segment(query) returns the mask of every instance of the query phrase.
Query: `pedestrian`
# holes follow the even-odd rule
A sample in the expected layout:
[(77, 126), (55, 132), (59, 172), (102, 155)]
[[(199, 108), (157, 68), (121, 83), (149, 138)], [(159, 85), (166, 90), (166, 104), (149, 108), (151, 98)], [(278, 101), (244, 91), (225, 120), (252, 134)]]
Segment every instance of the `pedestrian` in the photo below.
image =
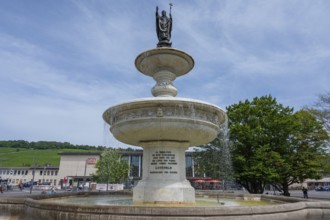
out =
[(19, 186), (20, 191), (24, 190), (22, 189), (24, 188), (22, 183), (20, 183)]
[(1, 183), (0, 186), (0, 192), (3, 193), (3, 187)]
[(302, 188), (303, 196), (305, 199), (308, 199), (308, 189), (305, 187)]

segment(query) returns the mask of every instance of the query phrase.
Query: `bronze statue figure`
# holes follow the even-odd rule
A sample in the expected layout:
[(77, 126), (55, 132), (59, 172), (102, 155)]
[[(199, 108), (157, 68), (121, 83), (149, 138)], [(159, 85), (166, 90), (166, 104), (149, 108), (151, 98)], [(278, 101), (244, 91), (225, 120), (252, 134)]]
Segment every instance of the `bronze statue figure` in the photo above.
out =
[[(172, 43), (170, 42), (171, 36), (172, 27), (172, 23), (171, 8), (170, 9), (169, 17), (166, 16), (166, 11), (164, 10), (163, 9), (162, 14), (163, 15), (159, 16), (158, 11), (158, 5), (156, 8), (156, 29), (159, 42), (158, 41), (157, 47), (171, 47)], [(172, 6), (172, 4), (169, 5)]]

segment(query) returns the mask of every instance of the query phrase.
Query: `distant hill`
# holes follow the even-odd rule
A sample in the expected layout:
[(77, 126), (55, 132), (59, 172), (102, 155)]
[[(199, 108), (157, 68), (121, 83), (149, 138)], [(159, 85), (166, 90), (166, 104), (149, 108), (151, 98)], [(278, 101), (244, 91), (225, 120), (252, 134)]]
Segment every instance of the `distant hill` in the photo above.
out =
[(8, 141), (0, 141), (0, 148), (6, 147), (9, 148), (15, 148), (34, 149), (38, 149), (40, 150), (45, 149), (49, 150), (50, 149), (71, 149), (90, 150), (103, 150), (107, 148), (103, 146), (99, 146), (79, 145), (74, 145), (67, 142), (44, 141), (32, 142), (30, 142), (22, 140), (10, 140)]
[(59, 153), (64, 152), (95, 152), (95, 150), (68, 149), (49, 149), (41, 150), (37, 149), (15, 148), (6, 148), (0, 147), (0, 167), (20, 167), (41, 166), (48, 165), (59, 166), (60, 161), (60, 157)]
[[(20, 167), (41, 166), (48, 165), (59, 166), (60, 161), (60, 157), (59, 153), (64, 152), (100, 152), (108, 148), (103, 146), (99, 146), (77, 145), (73, 145), (67, 142), (40, 141), (38, 142), (29, 142), (22, 140), (16, 140), (12, 141), (0, 141), (0, 167)], [(134, 149), (128, 148), (130, 149), (125, 149), (125, 151), (129, 151)]]

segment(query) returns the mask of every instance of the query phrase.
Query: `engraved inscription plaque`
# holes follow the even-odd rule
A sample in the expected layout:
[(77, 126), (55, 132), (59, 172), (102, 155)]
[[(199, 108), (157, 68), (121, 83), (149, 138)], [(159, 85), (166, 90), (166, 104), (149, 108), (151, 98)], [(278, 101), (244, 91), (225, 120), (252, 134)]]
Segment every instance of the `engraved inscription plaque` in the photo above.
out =
[(176, 174), (178, 173), (177, 170), (178, 163), (177, 163), (175, 154), (170, 151), (166, 150), (168, 151), (156, 151), (150, 156), (152, 156), (150, 166), (150, 174)]

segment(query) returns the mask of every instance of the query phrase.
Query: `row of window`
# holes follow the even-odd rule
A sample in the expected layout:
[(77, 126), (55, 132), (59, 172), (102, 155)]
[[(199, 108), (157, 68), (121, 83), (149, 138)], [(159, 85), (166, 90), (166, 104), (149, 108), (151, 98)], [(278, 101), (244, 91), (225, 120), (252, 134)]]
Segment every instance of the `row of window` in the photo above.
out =
[[(29, 170), (0, 170), (0, 175), (28, 175)], [(58, 172), (57, 170), (40, 170), (39, 175), (42, 176), (42, 175), (47, 176), (55, 176), (53, 175), (57, 176)], [(33, 171), (31, 171), (32, 176), (33, 175)]]
[(47, 170), (43, 171), (41, 170), (39, 175), (42, 176), (42, 175), (53, 176), (53, 175), (57, 176), (58, 172), (57, 170)]
[[(22, 182), (23, 183), (29, 182), (31, 180), (23, 179), (8, 179), (8, 185), (12, 185), (16, 184), (14, 185), (18, 184), (17, 185)], [(41, 184), (46, 183), (50, 185), (56, 185), (56, 181), (57, 183), (56, 179), (41, 179), (37, 180), (38, 184)]]
[(28, 170), (0, 170), (0, 175), (28, 175)]

